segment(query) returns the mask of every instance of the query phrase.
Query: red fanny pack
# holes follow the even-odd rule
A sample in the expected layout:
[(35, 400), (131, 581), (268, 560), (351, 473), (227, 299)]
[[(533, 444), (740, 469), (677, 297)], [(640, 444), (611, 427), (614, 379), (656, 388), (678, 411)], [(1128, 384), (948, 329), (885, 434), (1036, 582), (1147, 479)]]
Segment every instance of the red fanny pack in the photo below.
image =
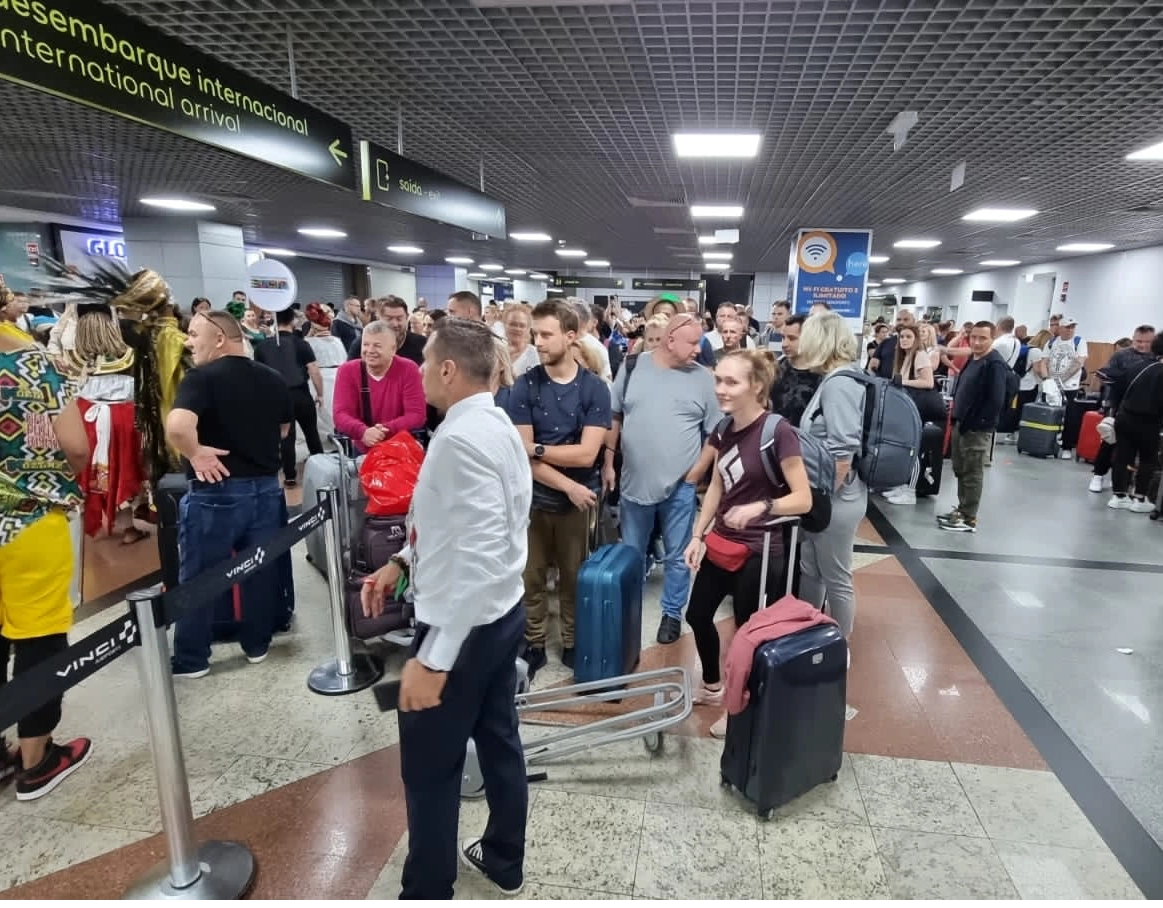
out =
[(706, 556), (713, 564), (722, 569), (731, 572), (740, 571), (746, 563), (751, 554), (749, 547), (745, 544), (729, 540), (713, 531), (705, 535)]

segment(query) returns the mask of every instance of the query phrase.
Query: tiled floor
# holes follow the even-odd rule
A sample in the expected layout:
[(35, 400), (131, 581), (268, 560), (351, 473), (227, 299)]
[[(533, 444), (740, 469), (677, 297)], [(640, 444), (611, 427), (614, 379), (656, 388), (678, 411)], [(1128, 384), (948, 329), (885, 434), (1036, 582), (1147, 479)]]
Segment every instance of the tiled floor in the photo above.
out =
[[(759, 822), (738, 797), (718, 786), (719, 744), (704, 736), (714, 712), (701, 709), (651, 757), (638, 740), (615, 744), (548, 766), (549, 780), (532, 788), (526, 896), (547, 898), (1006, 897), (1133, 897), (1138, 891), (894, 558), (874, 551), (858, 556), (860, 613), (853, 648), (845, 763), (839, 779), (782, 808), (772, 822)], [(252, 897), (395, 897), (406, 844), (394, 716), (377, 713), (370, 692), (335, 699), (315, 696), (304, 685), (310, 668), (331, 655), (323, 580), (295, 553), (298, 608), (294, 632), (279, 638), (266, 663), (249, 667), (235, 647), (218, 647), (210, 677), (176, 685), (198, 836), (244, 840), (257, 855), (259, 871)], [(0, 806), (9, 833), (0, 863), (0, 885), (13, 897), (114, 897), (163, 854), (151, 761), (137, 691), (136, 657), (131, 654), (69, 692), (61, 735), (91, 734), (97, 743), (92, 763), (41, 802)], [(644, 665), (698, 664), (689, 635), (671, 648), (652, 645), (659, 614), (654, 579), (644, 620)], [(468, 832), (482, 828), (484, 802), (464, 802), (461, 825)], [(470, 876), (458, 881), (458, 897), (490, 897), (488, 886)], [(569, 675), (553, 660), (536, 686), (563, 682)], [(111, 620), (108, 610), (77, 627), (76, 637)], [(874, 547), (883, 541), (865, 524), (860, 542)], [(392, 651), (388, 670), (398, 670), (402, 656)]]

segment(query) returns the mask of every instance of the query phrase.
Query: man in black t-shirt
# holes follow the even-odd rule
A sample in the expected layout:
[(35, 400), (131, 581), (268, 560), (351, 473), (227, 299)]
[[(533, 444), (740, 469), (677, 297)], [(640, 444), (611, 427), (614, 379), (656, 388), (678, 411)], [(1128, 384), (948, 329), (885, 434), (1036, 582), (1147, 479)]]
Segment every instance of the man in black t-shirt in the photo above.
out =
[[(241, 325), (225, 311), (210, 311), (191, 319), (187, 344), (196, 366), (179, 385), (174, 407), (166, 422), (167, 441), (182, 454), (190, 483), (180, 509), (180, 583), (186, 583), (205, 570), (254, 545), (263, 543), (287, 523), (286, 502), (278, 480), (281, 442), (289, 432), (293, 416), (291, 394), (284, 379), (271, 368), (246, 358)], [(241, 584), (243, 609), (239, 641), (249, 663), (264, 661), (277, 623), (286, 623), (286, 616), (273, 614), (282, 597), (276, 558), (271, 564)], [(208, 674), (213, 619), (221, 608), (229, 609), (232, 596), (226, 592), (220, 600), (184, 614), (176, 624), (172, 670), (177, 677), (200, 678)]]
[[(283, 475), (287, 487), (296, 485), (297, 469), (295, 423), (302, 428), (309, 452), (313, 455), (322, 453), (323, 449), (318, 430), (316, 408), (322, 405), (324, 398), (323, 382), (313, 349), (294, 329), (295, 313), (294, 309), (286, 309), (275, 314), (279, 332), (273, 341), (257, 345), (254, 349), (255, 360), (270, 367), (280, 374), (290, 392), (294, 415), (289, 431), (282, 442), (281, 450)], [(313, 400), (308, 387), (308, 380), (315, 386), (316, 395)]]

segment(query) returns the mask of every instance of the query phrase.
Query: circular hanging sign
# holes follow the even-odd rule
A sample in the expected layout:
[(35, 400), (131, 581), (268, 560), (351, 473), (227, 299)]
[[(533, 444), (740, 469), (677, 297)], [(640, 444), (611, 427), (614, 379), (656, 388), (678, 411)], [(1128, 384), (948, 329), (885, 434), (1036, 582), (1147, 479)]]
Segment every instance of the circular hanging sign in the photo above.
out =
[(290, 269), (282, 262), (273, 258), (260, 258), (248, 267), (249, 283), (248, 294), (250, 301), (263, 310), (277, 312), (290, 308), (297, 296), (297, 281)]

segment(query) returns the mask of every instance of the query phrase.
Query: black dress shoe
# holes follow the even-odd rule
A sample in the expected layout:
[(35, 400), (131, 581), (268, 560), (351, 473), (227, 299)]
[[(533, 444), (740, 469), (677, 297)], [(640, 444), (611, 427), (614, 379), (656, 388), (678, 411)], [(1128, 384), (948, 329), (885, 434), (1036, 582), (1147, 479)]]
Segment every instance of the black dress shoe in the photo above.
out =
[(544, 647), (526, 647), (523, 657), (528, 666), (528, 677), (531, 683), (537, 671), (547, 664), (547, 658)]
[(572, 670), (575, 665), (575, 647), (565, 647), (562, 652), (561, 659), (562, 665)]
[(682, 628), (680, 620), (671, 616), (664, 615), (660, 623), (656, 641), (661, 644), (670, 644), (679, 640), (682, 634)]

